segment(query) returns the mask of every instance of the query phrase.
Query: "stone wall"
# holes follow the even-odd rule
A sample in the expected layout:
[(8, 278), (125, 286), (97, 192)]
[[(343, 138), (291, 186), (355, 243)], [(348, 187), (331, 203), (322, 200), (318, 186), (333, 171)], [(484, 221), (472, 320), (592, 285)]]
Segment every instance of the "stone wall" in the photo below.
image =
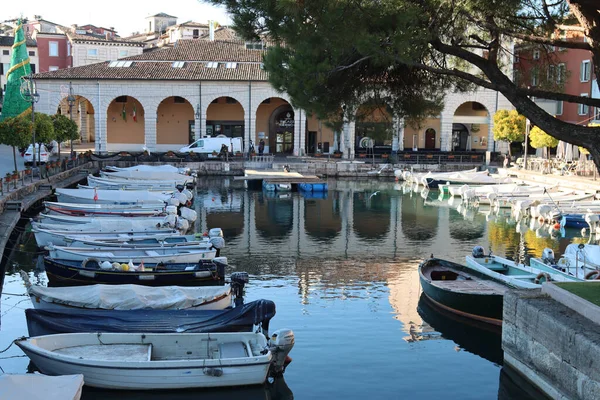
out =
[(504, 299), (504, 309), (502, 339), (502, 345), (505, 356), (505, 363), (519, 372), (553, 399), (587, 400), (600, 399), (600, 331), (599, 326), (570, 309), (546, 296), (537, 289), (506, 292)]

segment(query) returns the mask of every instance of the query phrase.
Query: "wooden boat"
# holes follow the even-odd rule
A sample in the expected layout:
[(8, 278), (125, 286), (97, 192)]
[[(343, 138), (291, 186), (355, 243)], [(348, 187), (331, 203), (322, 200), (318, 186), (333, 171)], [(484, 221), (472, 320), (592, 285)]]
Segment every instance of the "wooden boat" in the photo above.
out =
[(38, 246), (42, 247), (51, 244), (62, 246), (69, 246), (75, 240), (105, 240), (115, 242), (122, 240), (124, 241), (131, 240), (162, 240), (176, 236), (181, 236), (181, 231), (172, 229), (161, 229), (157, 228), (153, 230), (139, 231), (119, 231), (109, 232), (87, 231), (81, 231), (46, 229), (32, 226), (32, 230), (34, 234)]
[(125, 237), (119, 241), (89, 240), (81, 239), (77, 237), (66, 238), (71, 241), (65, 247), (88, 248), (97, 248), (101, 247), (110, 248), (114, 247), (123, 248), (135, 248), (142, 249), (152, 247), (176, 248), (181, 247), (195, 247), (206, 250), (210, 249), (213, 245), (206, 236), (197, 235), (175, 235), (167, 237), (163, 239), (158, 239), (152, 236), (148, 236), (144, 238), (130, 238), (128, 241)]
[(211, 260), (203, 260), (194, 264), (144, 264), (144, 271), (133, 271), (118, 269), (101, 269), (99, 262), (95, 260), (75, 261), (53, 259), (47, 256), (43, 258), (45, 269), (49, 282), (49, 286), (74, 286), (94, 284), (135, 284), (151, 286), (189, 286), (212, 285), (223, 285), (226, 259), (222, 257)]
[(139, 181), (143, 180), (150, 181), (156, 181), (169, 182), (175, 185), (184, 185), (194, 182), (194, 177), (177, 173), (158, 171), (136, 171), (131, 170), (127, 171), (120, 171), (110, 172), (100, 171), (100, 177), (104, 179), (130, 180), (135, 181)]
[(184, 175), (191, 175), (191, 171), (190, 168), (177, 167), (170, 165), (166, 164), (160, 165), (150, 165), (141, 164), (129, 167), (106, 166), (104, 169), (107, 171), (117, 172), (122, 171), (142, 171), (159, 172), (163, 172), (178, 173)]
[(19, 339), (15, 342), (43, 373), (54, 374), (82, 373), (88, 386), (112, 389), (145, 390), (248, 385), (264, 383), (273, 362), (275, 368), (283, 370), (285, 358), (294, 344), (293, 332), (286, 330), (275, 332), (269, 344), (262, 333), (71, 333)]
[(97, 177), (90, 174), (87, 178), (87, 182), (88, 186), (100, 189), (107, 189), (112, 190), (116, 189), (125, 190), (141, 190), (164, 191), (172, 191), (177, 187), (174, 181), (136, 180), (124, 179), (110, 178), (112, 179)]
[[(129, 217), (113, 216), (105, 216), (101, 217), (95, 216), (84, 216), (76, 215), (78, 216), (49, 214), (40, 213), (37, 217), (37, 221), (46, 224), (55, 224), (59, 225), (68, 224), (77, 224), (92, 223), (95, 221), (101, 221), (105, 223), (113, 223), (122, 221)], [(164, 222), (166, 215), (162, 216), (148, 216), (142, 219), (138, 220), (143, 222), (145, 224), (156, 225)]]
[(146, 217), (159, 215), (163, 215), (167, 213), (167, 205), (163, 202), (152, 202), (141, 204), (137, 204), (131, 203), (130, 205), (110, 204), (88, 204), (66, 203), (44, 201), (45, 212), (48, 214), (67, 215), (100, 216), (107, 216), (138, 217)]
[(189, 246), (175, 247), (161, 247), (131, 248), (119, 247), (81, 248), (49, 245), (45, 247), (49, 252), (50, 258), (65, 260), (81, 261), (93, 259), (97, 260), (101, 263), (106, 261), (111, 262), (126, 263), (130, 261), (136, 264), (143, 263), (155, 264), (162, 263), (194, 263), (200, 260), (209, 260), (216, 257), (216, 251), (207, 249), (206, 246), (198, 247)]
[(501, 325), (504, 293), (509, 287), (502, 281), (491, 277), (465, 266), (448, 261), (435, 258), (430, 258), (419, 265), (419, 275), (423, 291), (434, 304), (443, 309), (469, 318), (496, 325)]
[(554, 273), (550, 273), (520, 264), (517, 265), (515, 262), (495, 255), (485, 255), (482, 246), (476, 246), (473, 250), (472, 255), (466, 256), (466, 263), (470, 268), (478, 271), (488, 276), (501, 281), (514, 288), (540, 288), (542, 283), (550, 281), (570, 281), (574, 280), (560, 274)]
[(128, 231), (137, 232), (178, 229), (184, 232), (189, 229), (189, 223), (187, 220), (170, 215), (163, 218), (162, 222), (156, 223), (154, 220), (141, 218), (122, 218), (117, 220), (109, 221), (101, 219), (97, 219), (86, 223), (74, 224), (65, 224), (49, 223), (32, 221), (30, 225), (34, 228), (56, 231), (89, 232), (108, 233)]
[(31, 374), (4, 374), (0, 375), (0, 398), (8, 400), (16, 399), (39, 400), (78, 400), (81, 398), (84, 381), (83, 375), (79, 374), (56, 376), (50, 376), (39, 374)]
[(156, 310), (152, 309), (132, 310), (64, 309), (49, 310), (29, 309), (25, 311), (29, 335), (34, 336), (63, 333), (108, 332), (136, 332), (169, 333), (183, 332), (192, 333), (219, 332), (252, 332), (258, 330), (268, 336), (270, 320), (274, 317), (276, 308), (274, 302), (267, 300), (257, 300), (252, 302), (221, 310), (186, 309), (182, 310)]

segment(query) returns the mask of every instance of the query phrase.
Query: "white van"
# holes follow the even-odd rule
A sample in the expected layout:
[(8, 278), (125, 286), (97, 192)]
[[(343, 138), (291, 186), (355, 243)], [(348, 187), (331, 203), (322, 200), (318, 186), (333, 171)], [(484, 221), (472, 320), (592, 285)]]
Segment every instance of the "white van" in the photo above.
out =
[(242, 138), (238, 137), (232, 138), (221, 135), (217, 137), (208, 137), (199, 139), (191, 144), (180, 149), (179, 152), (184, 153), (195, 152), (193, 153), (205, 154), (212, 158), (213, 152), (219, 153), (223, 144), (227, 145), (230, 153), (233, 154), (243, 151), (242, 146)]

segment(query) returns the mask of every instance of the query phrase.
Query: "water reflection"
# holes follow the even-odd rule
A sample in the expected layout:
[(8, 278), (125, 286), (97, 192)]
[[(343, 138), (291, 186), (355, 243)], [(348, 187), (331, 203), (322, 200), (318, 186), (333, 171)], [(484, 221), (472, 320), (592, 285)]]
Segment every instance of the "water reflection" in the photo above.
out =
[(522, 377), (510, 367), (504, 366), (500, 371), (498, 395), (498, 400), (550, 400), (550, 398), (545, 395), (536, 388), (528, 381)]
[(292, 400), (294, 397), (284, 378), (282, 377), (273, 380), (262, 385), (241, 387), (237, 388), (214, 388), (168, 391), (123, 391), (107, 390), (92, 388), (85, 386), (83, 391), (82, 400), (107, 400), (111, 399), (128, 400), (231, 400)]
[(382, 191), (362, 192), (354, 193), (353, 203), (354, 207), (353, 213), (354, 231), (359, 238), (364, 239), (382, 239), (388, 234), (390, 222), (390, 196), (386, 193)]
[(401, 217), (401, 221), (402, 231), (406, 237), (414, 241), (427, 241), (432, 239), (437, 235), (439, 218), (438, 212), (439, 208), (426, 206), (421, 197), (412, 196), (404, 196), (402, 200)]
[(305, 229), (308, 235), (319, 241), (329, 242), (338, 236), (342, 229), (342, 217), (340, 213), (339, 196), (332, 196), (318, 199), (312, 198), (308, 198), (304, 195), (305, 200), (304, 205), (304, 213)]

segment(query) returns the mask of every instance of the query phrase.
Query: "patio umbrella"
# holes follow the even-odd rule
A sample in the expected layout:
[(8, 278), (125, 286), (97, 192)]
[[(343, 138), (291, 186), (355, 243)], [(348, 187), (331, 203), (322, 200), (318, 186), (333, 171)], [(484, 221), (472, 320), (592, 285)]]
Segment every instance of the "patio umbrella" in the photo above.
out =
[(558, 142), (556, 153), (556, 157), (559, 159), (564, 159), (565, 157), (565, 152), (566, 142), (563, 142), (562, 140)]
[(574, 156), (573, 147), (571, 144), (567, 143), (566, 144), (566, 148), (564, 157), (565, 159), (565, 161), (569, 162), (573, 161)]

